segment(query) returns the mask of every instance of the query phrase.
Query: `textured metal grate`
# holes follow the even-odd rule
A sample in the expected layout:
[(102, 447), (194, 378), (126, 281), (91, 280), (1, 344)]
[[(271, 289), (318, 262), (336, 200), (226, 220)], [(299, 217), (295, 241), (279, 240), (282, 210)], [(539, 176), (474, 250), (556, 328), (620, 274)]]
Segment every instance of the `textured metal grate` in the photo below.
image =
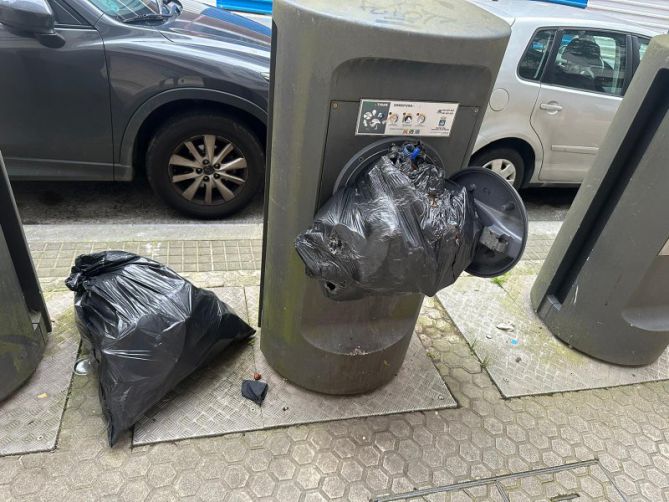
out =
[(608, 387), (669, 379), (669, 349), (653, 364), (643, 367), (629, 368), (606, 363), (592, 358), (572, 349), (553, 336), (531, 309), (529, 295), (535, 276), (518, 274), (514, 273), (496, 281), (471, 277), (463, 277), (451, 287), (438, 293), (438, 298), (458, 328), (464, 336), (504, 396), (509, 397)]
[[(139, 445), (189, 438), (269, 428), (281, 426), (430, 409), (454, 408), (456, 403), (418, 339), (414, 337), (410, 345), (405, 363), (394, 380), (376, 392), (356, 397), (340, 397), (323, 395), (307, 391), (291, 384), (271, 369), (263, 357), (257, 340), (252, 346), (245, 346), (231, 352), (218, 362), (184, 382), (136, 425), (132, 444)], [(251, 314), (251, 324), (257, 324), (258, 287), (213, 289), (221, 298), (235, 308), (240, 315), (247, 317), (247, 306)], [(261, 408), (240, 396), (241, 380), (251, 378), (254, 371), (259, 371), (271, 387)]]
[(53, 331), (49, 336), (44, 356), (35, 373), (17, 392), (0, 404), (0, 456), (50, 450), (55, 447), (72, 375), (73, 367), (79, 347), (79, 336), (74, 325), (74, 319), (72, 305), (72, 295), (69, 291), (56, 294), (46, 302), (51, 316), (55, 321)]

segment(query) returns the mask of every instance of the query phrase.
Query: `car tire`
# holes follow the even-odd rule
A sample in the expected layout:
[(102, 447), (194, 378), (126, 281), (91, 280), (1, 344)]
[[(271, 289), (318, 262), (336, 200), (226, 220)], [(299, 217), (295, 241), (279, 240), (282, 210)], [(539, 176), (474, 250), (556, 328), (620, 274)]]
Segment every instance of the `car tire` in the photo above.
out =
[(505, 178), (517, 189), (522, 188), (525, 174), (525, 161), (517, 150), (510, 148), (490, 148), (474, 155), (470, 162), (470, 166), (482, 167), (490, 169)]
[(167, 204), (182, 213), (199, 219), (213, 219), (225, 217), (241, 209), (248, 204), (258, 191), (264, 176), (265, 157), (262, 145), (254, 133), (243, 123), (225, 115), (200, 113), (182, 115), (168, 121), (157, 130), (149, 143), (146, 155), (146, 170), (149, 183), (156, 194)]

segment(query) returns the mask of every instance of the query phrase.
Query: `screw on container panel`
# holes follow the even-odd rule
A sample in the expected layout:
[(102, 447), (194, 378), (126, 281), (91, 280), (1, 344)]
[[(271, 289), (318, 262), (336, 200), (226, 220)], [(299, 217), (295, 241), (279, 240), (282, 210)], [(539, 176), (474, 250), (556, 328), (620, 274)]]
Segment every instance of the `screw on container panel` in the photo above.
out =
[(338, 107), (338, 103), (336, 102), (335, 102), (332, 104), (332, 108), (335, 109), (339, 108)]

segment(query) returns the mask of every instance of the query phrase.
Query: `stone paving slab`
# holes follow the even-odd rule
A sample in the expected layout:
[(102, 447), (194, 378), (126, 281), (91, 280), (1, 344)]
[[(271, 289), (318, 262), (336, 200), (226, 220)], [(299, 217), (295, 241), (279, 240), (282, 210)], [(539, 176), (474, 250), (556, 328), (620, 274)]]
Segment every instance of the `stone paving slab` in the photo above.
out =
[[(648, 366), (631, 368), (602, 362), (570, 348), (554, 336), (532, 310), (529, 298), (531, 287), (536, 276), (514, 272), (497, 280), (463, 277), (452, 286), (438, 293), (438, 298), (468, 342), (504, 396), (509, 397), (608, 387), (669, 379), (669, 349), (654, 363)], [(497, 327), (505, 325), (513, 326), (513, 331), (505, 331)]]
[(401, 500), (426, 500), (430, 502), (475, 501), (483, 502), (500, 501), (535, 501), (544, 500), (552, 502), (582, 501), (603, 502), (625, 502), (625, 498), (612, 480), (610, 475), (595, 459), (587, 461), (509, 474), (437, 487), (380, 497), (373, 502), (389, 502)]
[[(368, 394), (352, 397), (329, 396), (307, 391), (288, 382), (271, 368), (260, 350), (259, 333), (254, 343), (232, 350), (220, 361), (182, 383), (136, 425), (133, 438), (133, 445), (143, 445), (159, 442), (256, 430), (292, 425), (420, 410), (451, 408), (457, 405), (417, 337), (413, 338), (404, 364), (395, 378), (382, 388)], [(257, 325), (258, 286), (242, 288), (238, 287), (212, 289), (220, 298), (234, 308), (243, 318), (248, 319), (251, 310), (251, 324)], [(255, 371), (260, 372), (270, 388), (262, 408), (243, 398), (240, 393), (241, 380), (251, 378)]]
[(49, 334), (44, 356), (36, 371), (28, 381), (9, 398), (0, 404), (0, 456), (51, 450), (55, 447), (72, 375), (72, 372), (79, 346), (79, 335), (74, 324), (71, 292), (61, 292), (47, 296), (47, 307), (53, 321), (53, 332)]
[(262, 223), (230, 223), (215, 221), (199, 222), (190, 223), (175, 223), (125, 224), (121, 223), (91, 224), (27, 224), (23, 226), (28, 242), (82, 242), (99, 243), (119, 241), (146, 242), (155, 241), (165, 241), (178, 239), (189, 240), (229, 240), (262, 239), (263, 227)]
[(39, 278), (58, 277), (64, 279), (68, 276), (76, 257), (83, 254), (107, 250), (124, 250), (144, 256), (165, 264), (178, 273), (247, 270), (255, 270), (260, 269), (262, 241), (258, 239), (226, 239), (222, 240), (175, 240), (142, 242), (136, 241), (80, 242), (52, 242), (30, 241), (30, 249)]
[(536, 500), (545, 497), (552, 501), (574, 501), (583, 502), (587, 501), (600, 502), (625, 502), (625, 498), (612, 481), (609, 474), (604, 470), (598, 462), (594, 462), (589, 465), (581, 467), (574, 467), (570, 469), (561, 469), (553, 473), (535, 473), (529, 472), (521, 476), (509, 477), (499, 481), (501, 487), (510, 500)]
[(529, 222), (528, 241), (522, 259), (525, 260), (545, 260), (552, 245), (562, 224), (561, 222), (533, 222)]

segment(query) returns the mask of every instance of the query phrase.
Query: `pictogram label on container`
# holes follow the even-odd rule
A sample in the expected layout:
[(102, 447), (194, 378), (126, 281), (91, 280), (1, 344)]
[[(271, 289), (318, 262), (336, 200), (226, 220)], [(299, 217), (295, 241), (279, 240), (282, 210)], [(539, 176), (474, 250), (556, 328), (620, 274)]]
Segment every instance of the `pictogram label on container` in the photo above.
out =
[(459, 105), (457, 103), (410, 101), (396, 101), (369, 99), (360, 100), (360, 106), (355, 135), (397, 136), (410, 136), (449, 137)]

